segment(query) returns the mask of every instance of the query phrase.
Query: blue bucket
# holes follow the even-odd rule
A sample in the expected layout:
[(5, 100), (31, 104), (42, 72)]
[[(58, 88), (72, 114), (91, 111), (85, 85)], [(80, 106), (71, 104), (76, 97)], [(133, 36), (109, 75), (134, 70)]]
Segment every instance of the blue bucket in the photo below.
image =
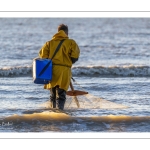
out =
[(48, 59), (35, 58), (34, 60), (33, 58), (33, 82), (36, 84), (48, 84), (52, 79), (52, 60)]

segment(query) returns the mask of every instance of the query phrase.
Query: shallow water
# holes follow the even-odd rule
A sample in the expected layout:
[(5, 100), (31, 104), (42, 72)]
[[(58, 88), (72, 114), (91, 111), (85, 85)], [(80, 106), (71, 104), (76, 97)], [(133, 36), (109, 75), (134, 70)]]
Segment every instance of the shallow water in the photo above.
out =
[[(149, 132), (150, 114), (150, 102), (149, 98), (150, 92), (150, 69), (149, 58), (150, 54), (149, 50), (150, 18), (0, 18), (0, 43), (1, 45), (0, 50), (1, 54), (0, 57), (1, 61), (0, 66), (0, 132)], [(72, 98), (68, 96), (65, 108), (65, 113), (53, 112), (49, 110), (49, 91), (43, 89), (42, 85), (34, 84), (32, 80), (32, 62), (33, 58), (37, 57), (39, 50), (44, 43), (49, 40), (56, 31), (57, 25), (63, 22), (69, 25), (69, 37), (75, 39), (79, 46), (81, 51), (81, 55), (78, 62), (74, 64), (72, 70), (73, 76), (76, 82), (72, 82), (75, 88), (87, 91), (89, 94), (82, 96), (77, 96), (81, 107), (78, 108)]]

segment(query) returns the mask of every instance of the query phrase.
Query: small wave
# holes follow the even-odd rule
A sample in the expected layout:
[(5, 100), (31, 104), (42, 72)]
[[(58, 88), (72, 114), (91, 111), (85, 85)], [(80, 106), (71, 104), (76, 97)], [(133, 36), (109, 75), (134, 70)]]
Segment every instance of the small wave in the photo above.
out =
[(26, 66), (24, 67), (21, 66), (17, 67), (8, 67), (0, 68), (0, 77), (9, 77), (24, 76), (28, 76), (32, 74), (32, 67), (30, 66)]
[(32, 123), (32, 121), (42, 121), (40, 122), (54, 121), (73, 122), (79, 120), (77, 121), (81, 121), (81, 120), (89, 122), (89, 121), (98, 122), (137, 122), (150, 121), (150, 116), (134, 116), (118, 115), (120, 116), (113, 115), (99, 116), (80, 117), (76, 116), (71, 116), (67, 114), (63, 113), (59, 113), (51, 111), (45, 111), (41, 112), (34, 112), (30, 114), (26, 114), (20, 115), (15, 114), (11, 116), (3, 118), (0, 119), (0, 123), (3, 122), (9, 122), (16, 123), (27, 122)]
[(41, 112), (34, 112), (30, 114), (25, 114), (19, 115), (15, 114), (10, 116), (1, 118), (0, 121), (0, 131), (2, 132), (6, 131), (27, 132), (51, 132), (85, 132), (89, 131), (96, 132), (127, 132), (127, 129), (130, 128), (135, 132), (136, 130), (137, 132), (144, 131), (144, 132), (149, 129), (145, 130), (145, 126), (148, 127), (150, 122), (150, 116), (132, 116), (120, 115), (116, 116), (116, 115), (96, 116), (83, 117), (73, 116), (68, 115), (64, 113), (59, 113), (48, 111), (45, 111)]
[[(126, 66), (108, 66), (110, 67), (102, 66), (78, 66), (72, 67), (72, 72), (73, 76), (77, 76), (94, 77), (145, 77), (150, 76), (150, 67), (148, 66), (140, 66), (128, 65)], [(0, 77), (9, 77), (26, 76), (32, 76), (32, 66), (23, 66), (25, 67), (19, 66), (21, 67), (9, 67), (1, 68), (0, 71)]]
[(111, 76), (116, 77), (139, 77), (150, 76), (150, 67), (148, 66), (139, 66), (130, 65), (126, 66), (112, 66), (108, 67), (102, 66), (97, 66), (81, 67), (74, 67), (72, 71), (74, 76), (90, 76), (107, 77)]

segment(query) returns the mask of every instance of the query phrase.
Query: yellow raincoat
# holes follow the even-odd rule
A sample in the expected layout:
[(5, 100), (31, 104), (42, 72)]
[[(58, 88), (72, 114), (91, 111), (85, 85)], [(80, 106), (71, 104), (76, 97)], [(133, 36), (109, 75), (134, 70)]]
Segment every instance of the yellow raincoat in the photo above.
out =
[(51, 59), (57, 47), (61, 40), (65, 39), (65, 40), (62, 44), (59, 50), (54, 57), (52, 61), (53, 62), (53, 66), (52, 81), (48, 84), (44, 85), (44, 89), (49, 89), (56, 86), (57, 85), (59, 85), (59, 88), (63, 89), (66, 91), (68, 90), (70, 83), (72, 75), (71, 70), (72, 64), (71, 57), (76, 58), (78, 58), (80, 54), (80, 50), (78, 46), (74, 40), (69, 38), (65, 33), (63, 30), (61, 30), (53, 36), (52, 39), (44, 44), (39, 53), (40, 58), (47, 58)]

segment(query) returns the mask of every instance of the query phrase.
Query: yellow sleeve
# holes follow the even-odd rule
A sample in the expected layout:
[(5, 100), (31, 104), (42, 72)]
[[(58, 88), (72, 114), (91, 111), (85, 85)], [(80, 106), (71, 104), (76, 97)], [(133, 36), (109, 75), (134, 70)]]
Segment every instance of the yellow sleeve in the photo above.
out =
[(79, 58), (80, 52), (80, 50), (78, 46), (75, 41), (73, 41), (71, 47), (71, 57), (74, 58)]
[(50, 51), (47, 41), (40, 50), (39, 53), (39, 57), (42, 58), (49, 58), (49, 51)]

